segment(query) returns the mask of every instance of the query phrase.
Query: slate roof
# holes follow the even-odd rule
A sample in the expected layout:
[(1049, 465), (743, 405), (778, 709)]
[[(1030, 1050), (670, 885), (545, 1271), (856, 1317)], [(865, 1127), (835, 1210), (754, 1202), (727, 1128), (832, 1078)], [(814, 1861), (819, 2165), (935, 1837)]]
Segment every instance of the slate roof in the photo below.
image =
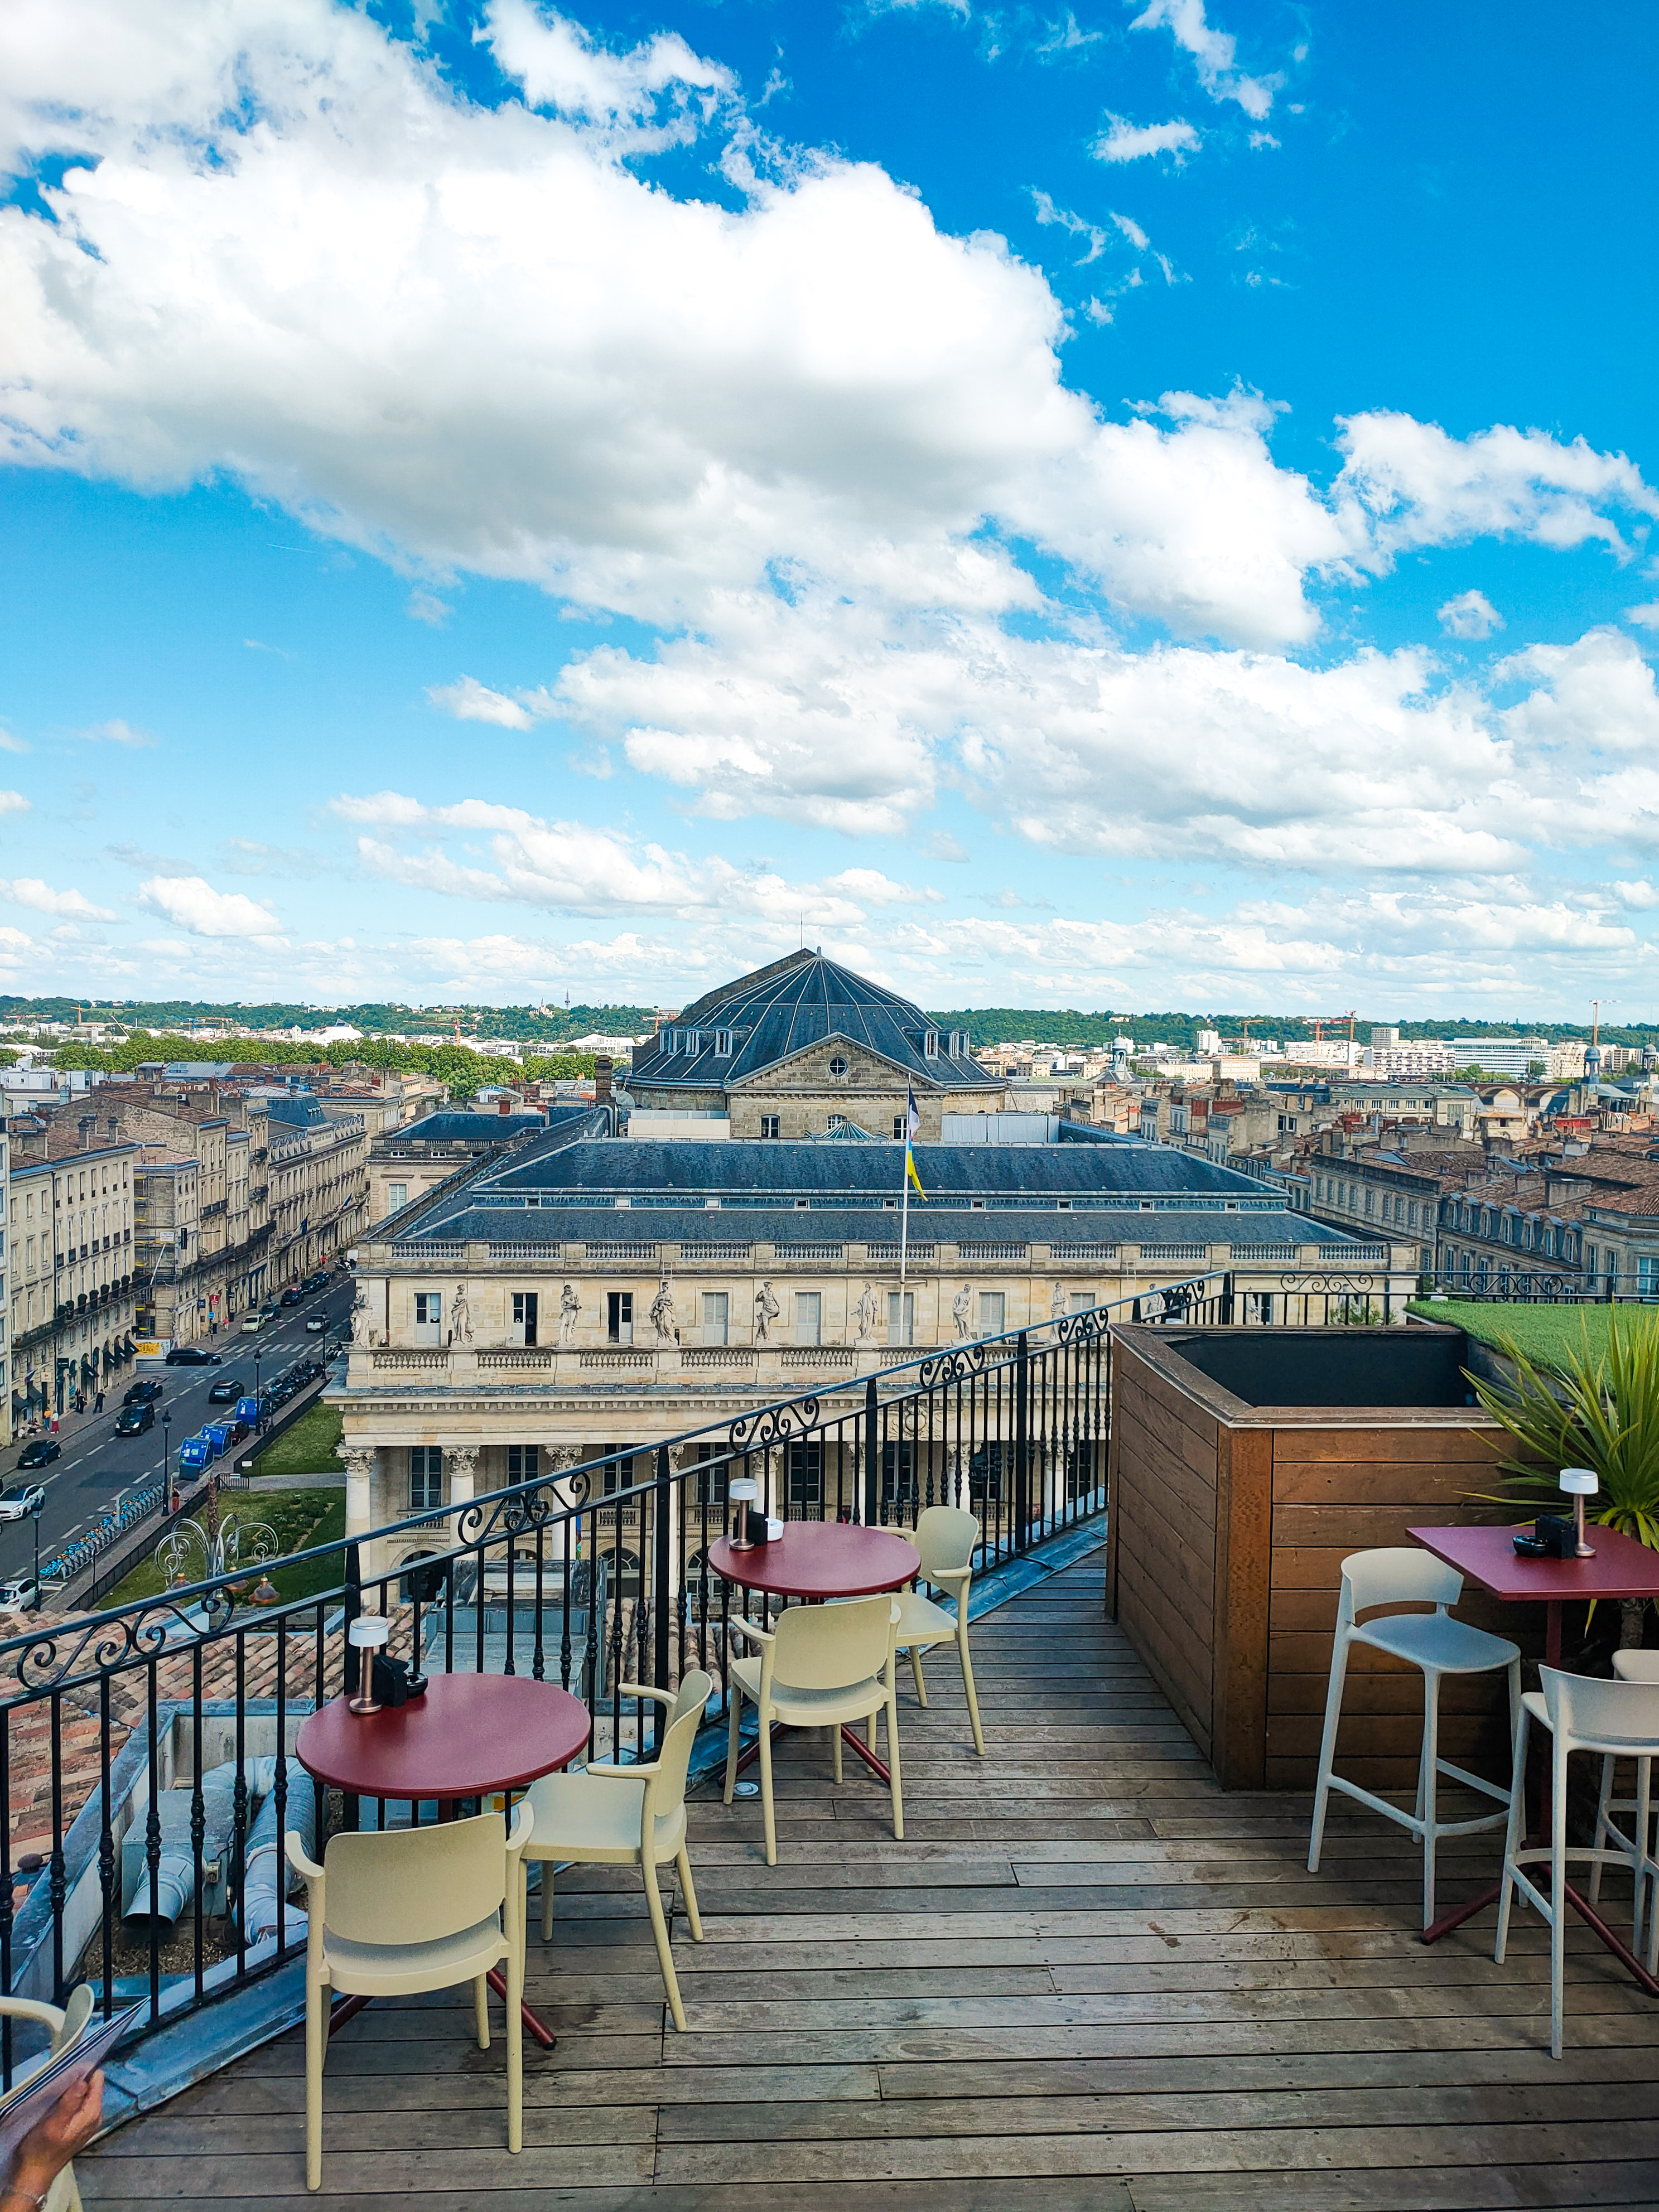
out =
[(510, 1113), (506, 1115), (440, 1109), (388, 1134), (398, 1142), (496, 1144), (537, 1132), (556, 1121), (577, 1117), (592, 1110), (580, 1103), (574, 1108), (556, 1108), (546, 1116), (536, 1111)]
[[(689, 1007), (634, 1055), (629, 1085), (635, 1095), (664, 1090), (728, 1089), (834, 1036), (868, 1048), (892, 1061), (917, 1085), (933, 1090), (982, 1089), (999, 1082), (964, 1052), (953, 1058), (946, 1049), (951, 1037), (910, 1001), (814, 951), (802, 951), (720, 988)], [(714, 1053), (715, 1031), (732, 1032), (732, 1054)], [(938, 1056), (927, 1057), (922, 1040), (931, 1031), (940, 1039)]]

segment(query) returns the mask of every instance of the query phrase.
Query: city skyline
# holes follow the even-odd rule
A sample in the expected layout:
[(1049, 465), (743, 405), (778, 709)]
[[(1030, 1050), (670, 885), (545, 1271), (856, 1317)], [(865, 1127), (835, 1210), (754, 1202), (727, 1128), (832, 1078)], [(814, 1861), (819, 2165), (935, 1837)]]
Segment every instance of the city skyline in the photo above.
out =
[(22, 4), (0, 27), (0, 114), (12, 187), (0, 207), (0, 440), (9, 635), (0, 692), (0, 984), (27, 994), (672, 1004), (805, 939), (927, 1005), (1384, 1006), (1376, 1019), (1450, 1020), (1640, 1023), (1659, 896), (1652, 447), (1651, 26), (1616, 6), (1571, 40), (1535, 6), (1382, 24), (1337, 10), (1165, 0), (1054, 10), (884, 4), (427, 9), (410, 33), (317, 0), (235, 0), (220, 11)]

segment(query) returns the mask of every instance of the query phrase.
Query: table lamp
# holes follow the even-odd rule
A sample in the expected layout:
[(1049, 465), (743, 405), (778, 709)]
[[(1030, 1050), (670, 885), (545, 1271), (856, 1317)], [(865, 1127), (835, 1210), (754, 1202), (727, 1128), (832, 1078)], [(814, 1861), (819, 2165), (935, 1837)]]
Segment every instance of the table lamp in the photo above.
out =
[(373, 1693), (374, 1658), (377, 1651), (388, 1644), (389, 1623), (384, 1615), (366, 1613), (351, 1621), (349, 1632), (349, 1643), (359, 1651), (359, 1691), (349, 1702), (349, 1709), (354, 1715), (368, 1716), (381, 1710)]
[(1559, 1477), (1559, 1487), (1574, 1498), (1577, 1540), (1577, 1557), (1585, 1559), (1595, 1556), (1595, 1549), (1585, 1541), (1584, 1501), (1586, 1497), (1598, 1494), (1599, 1478), (1594, 1470), (1582, 1468), (1562, 1468)]
[(760, 1493), (757, 1481), (745, 1477), (730, 1481), (728, 1487), (728, 1501), (732, 1510), (732, 1529), (729, 1540), (733, 1551), (743, 1551), (752, 1547), (748, 1526), (749, 1509), (757, 1502)]

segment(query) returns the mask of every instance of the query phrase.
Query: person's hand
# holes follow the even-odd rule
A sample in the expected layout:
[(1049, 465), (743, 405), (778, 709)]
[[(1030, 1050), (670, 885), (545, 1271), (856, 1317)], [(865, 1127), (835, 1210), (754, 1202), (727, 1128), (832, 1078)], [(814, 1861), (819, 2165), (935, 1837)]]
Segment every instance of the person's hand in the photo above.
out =
[(104, 2075), (97, 2070), (81, 2083), (71, 2086), (20, 2142), (0, 2197), (0, 2212), (11, 2212), (31, 2199), (44, 2199), (59, 2173), (94, 2137), (101, 2122)]

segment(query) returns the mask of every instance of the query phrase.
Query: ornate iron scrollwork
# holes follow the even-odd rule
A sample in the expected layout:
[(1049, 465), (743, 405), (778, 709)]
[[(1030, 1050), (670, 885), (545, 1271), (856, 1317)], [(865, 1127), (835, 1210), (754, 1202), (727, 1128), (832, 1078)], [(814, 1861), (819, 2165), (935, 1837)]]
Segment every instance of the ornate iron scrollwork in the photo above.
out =
[(819, 1398), (811, 1395), (763, 1408), (756, 1413), (743, 1416), (731, 1425), (727, 1438), (728, 1449), (734, 1454), (757, 1450), (795, 1439), (819, 1425), (821, 1412)]

